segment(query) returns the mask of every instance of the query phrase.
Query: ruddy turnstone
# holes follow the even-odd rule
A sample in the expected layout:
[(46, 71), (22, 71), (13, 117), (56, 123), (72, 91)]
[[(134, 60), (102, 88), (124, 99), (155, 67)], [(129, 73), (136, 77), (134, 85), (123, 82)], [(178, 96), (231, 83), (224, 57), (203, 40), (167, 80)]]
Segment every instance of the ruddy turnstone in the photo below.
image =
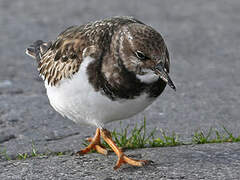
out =
[(119, 168), (124, 162), (134, 166), (142, 166), (148, 162), (145, 160), (137, 160), (127, 157), (116, 145), (112, 139), (109, 131), (104, 128), (104, 124), (114, 121), (128, 118), (142, 111), (152, 103), (163, 91), (167, 84), (175, 90), (175, 87), (168, 74), (170, 63), (169, 54), (164, 41), (161, 35), (151, 27), (131, 17), (114, 17), (78, 26), (73, 26), (60, 33), (56, 40), (47, 42), (38, 40), (26, 50), (27, 54), (36, 59), (39, 73), (44, 81), (48, 98), (52, 107), (63, 116), (80, 124), (85, 124), (97, 126), (95, 137), (88, 139), (90, 143), (86, 148), (78, 152), (78, 154), (84, 154), (93, 149), (103, 154), (107, 154), (107, 151), (101, 146), (100, 137), (111, 147), (118, 157), (115, 169)]

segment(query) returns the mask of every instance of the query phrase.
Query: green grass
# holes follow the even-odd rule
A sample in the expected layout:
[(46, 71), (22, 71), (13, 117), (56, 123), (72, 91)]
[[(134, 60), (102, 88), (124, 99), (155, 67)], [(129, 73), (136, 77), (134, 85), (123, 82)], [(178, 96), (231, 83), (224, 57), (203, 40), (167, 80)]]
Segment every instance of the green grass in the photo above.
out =
[(30, 157), (34, 157), (44, 155), (39, 153), (38, 154), (37, 148), (36, 150), (35, 144), (36, 143), (32, 142), (31, 153), (30, 154), (26, 153), (19, 153), (18, 152), (17, 159), (22, 160), (24, 160)]
[[(178, 135), (174, 132), (170, 134), (162, 130), (161, 131), (160, 137), (156, 137), (156, 129), (153, 130), (147, 134), (146, 127), (146, 122), (145, 118), (143, 122), (140, 126), (137, 123), (136, 125), (130, 133), (129, 132), (129, 126), (122, 128), (122, 125), (120, 121), (120, 132), (115, 129), (111, 132), (112, 137), (116, 144), (123, 149), (131, 149), (151, 147), (160, 147), (184, 145), (212, 143), (235, 142), (240, 142), (240, 135), (236, 137), (228, 130), (224, 127), (222, 127), (223, 131), (211, 128), (206, 132), (202, 131), (204, 130), (199, 130), (195, 132), (192, 138), (192, 142), (184, 142), (179, 140), (179, 135)], [(103, 142), (103, 146), (109, 149), (111, 149), (110, 148), (107, 143)], [(83, 143), (86, 147), (89, 143)]]
[[(137, 123), (136, 125), (130, 133), (128, 133), (129, 131), (129, 126), (125, 127), (127, 128), (122, 128), (122, 125), (120, 121), (120, 132), (119, 132), (115, 129), (111, 132), (112, 138), (115, 142), (117, 146), (121, 147), (123, 149), (133, 149), (140, 148), (153, 147), (174, 146), (182, 144), (178, 141), (178, 136), (174, 133), (170, 134), (172, 135), (167, 135), (165, 131), (161, 131), (162, 137), (159, 137), (155, 138), (156, 130), (156, 129), (153, 130), (149, 133), (147, 133), (146, 128), (146, 121), (144, 118), (143, 124), (139, 126)], [(107, 149), (111, 149), (107, 143), (103, 142), (103, 146), (109, 148)]]
[[(162, 130), (160, 135), (156, 136), (157, 132), (155, 128), (151, 131), (147, 133), (146, 120), (145, 118), (141, 125), (136, 124), (130, 133), (129, 126), (123, 128), (120, 121), (120, 127), (118, 130), (114, 129), (111, 133), (113, 139), (120, 148), (125, 149), (131, 149), (151, 147), (164, 147), (184, 145), (213, 143), (234, 142), (240, 142), (240, 136), (235, 136), (226, 128), (222, 126), (222, 130), (218, 130), (214, 128), (211, 128), (207, 131), (199, 130), (195, 131), (193, 136), (191, 142), (184, 142), (179, 140), (179, 136), (175, 132), (171, 133), (168, 133)], [(0, 159), (7, 159), (5, 160), (17, 159), (24, 160), (31, 157), (44, 156), (59, 156), (64, 155), (70, 152), (53, 152), (49, 150), (45, 153), (39, 153), (34, 143), (32, 141), (32, 145), (30, 153), (18, 153), (13, 159), (8, 156), (6, 148), (0, 148)], [(108, 149), (110, 149), (109, 145), (102, 141), (102, 145)], [(89, 144), (85, 141), (84, 146), (86, 146)]]
[(2, 156), (2, 158), (7, 160), (11, 160), (12, 159), (8, 156), (6, 148), (2, 148), (1, 150), (0, 148), (0, 159)]
[(14, 159), (22, 160), (26, 160), (28, 158), (35, 157), (52, 156), (61, 156), (66, 154), (69, 152), (55, 152), (48, 150), (47, 152), (43, 153), (39, 153), (36, 147), (34, 142), (32, 142), (31, 149), (30, 153), (17, 153), (17, 155), (13, 157), (10, 157), (7, 153), (7, 152), (6, 148), (0, 149), (0, 159), (11, 160), (16, 160)]
[(149, 141), (150, 147), (159, 147), (170, 146), (174, 146), (183, 145), (184, 143), (179, 141), (179, 136), (174, 133), (174, 131), (171, 135), (167, 135), (162, 129), (161, 132), (162, 138), (158, 137), (159, 138), (154, 138), (154, 135), (151, 141)]
[(198, 131), (195, 132), (193, 137), (192, 139), (192, 143), (197, 144), (214, 143), (232, 142), (240, 142), (240, 135), (237, 137), (233, 137), (235, 136), (231, 133), (223, 126), (223, 132), (220, 131), (216, 129), (210, 128), (208, 132)]

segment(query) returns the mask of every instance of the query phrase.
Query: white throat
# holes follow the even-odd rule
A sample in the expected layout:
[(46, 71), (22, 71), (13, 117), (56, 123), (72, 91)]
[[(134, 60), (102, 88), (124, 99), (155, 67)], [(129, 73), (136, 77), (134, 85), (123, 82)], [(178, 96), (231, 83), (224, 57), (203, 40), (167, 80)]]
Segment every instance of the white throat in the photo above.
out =
[(146, 69), (142, 70), (146, 73), (143, 75), (136, 75), (136, 76), (141, 82), (149, 84), (154, 82), (158, 80), (159, 78), (159, 76), (155, 74), (152, 70)]

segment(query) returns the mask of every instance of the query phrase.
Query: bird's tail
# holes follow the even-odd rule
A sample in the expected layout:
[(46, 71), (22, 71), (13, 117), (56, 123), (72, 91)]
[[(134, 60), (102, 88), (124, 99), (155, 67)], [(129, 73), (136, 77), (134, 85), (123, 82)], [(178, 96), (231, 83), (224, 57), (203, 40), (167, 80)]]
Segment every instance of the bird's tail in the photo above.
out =
[(42, 40), (38, 40), (31, 45), (30, 46), (30, 47), (26, 49), (26, 54), (35, 59), (39, 62), (40, 61), (43, 54), (48, 50), (51, 45), (51, 42), (45, 43), (47, 42), (43, 42)]

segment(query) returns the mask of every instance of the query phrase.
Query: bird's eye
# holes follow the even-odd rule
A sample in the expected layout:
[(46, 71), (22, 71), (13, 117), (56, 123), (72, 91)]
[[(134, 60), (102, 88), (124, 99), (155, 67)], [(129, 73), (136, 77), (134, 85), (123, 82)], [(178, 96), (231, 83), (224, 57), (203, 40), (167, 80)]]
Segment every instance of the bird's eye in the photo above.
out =
[(142, 60), (146, 60), (146, 56), (140, 51), (136, 51), (136, 53), (135, 53), (138, 59)]

